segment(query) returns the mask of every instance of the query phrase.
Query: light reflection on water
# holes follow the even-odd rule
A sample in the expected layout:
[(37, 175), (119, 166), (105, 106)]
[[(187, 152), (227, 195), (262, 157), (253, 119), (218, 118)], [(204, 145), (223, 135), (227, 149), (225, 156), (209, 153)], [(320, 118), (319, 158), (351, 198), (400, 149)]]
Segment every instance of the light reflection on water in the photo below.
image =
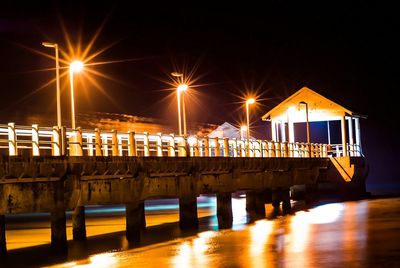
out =
[[(257, 221), (251, 224), (247, 223), (246, 203), (245, 198), (233, 198), (232, 202), (233, 214), (233, 228), (226, 230), (218, 230), (216, 215), (212, 216), (201, 222), (200, 231), (188, 236), (178, 236), (138, 247), (120, 251), (93, 255), (81, 260), (55, 265), (54, 267), (170, 267), (324, 267), (400, 267), (400, 230), (398, 224), (400, 220), (400, 198), (381, 200), (369, 200), (321, 205), (310, 209), (297, 211), (293, 215), (279, 216), (274, 219), (266, 219)], [(167, 236), (166, 230), (161, 225), (160, 232), (155, 234), (156, 228), (146, 232), (145, 236), (149, 237), (157, 235)], [(215, 214), (215, 197), (210, 197), (203, 201), (212, 205), (207, 208)]]

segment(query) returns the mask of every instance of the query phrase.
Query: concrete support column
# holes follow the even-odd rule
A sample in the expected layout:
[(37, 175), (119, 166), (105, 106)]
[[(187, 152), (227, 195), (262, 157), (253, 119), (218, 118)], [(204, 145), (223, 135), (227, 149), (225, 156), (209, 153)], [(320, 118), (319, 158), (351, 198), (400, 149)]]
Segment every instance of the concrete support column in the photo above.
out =
[(271, 137), (272, 141), (277, 141), (276, 130), (276, 122), (273, 120), (271, 120)]
[(83, 206), (77, 206), (74, 211), (72, 215), (73, 238), (73, 240), (78, 241), (82, 241), (86, 240), (86, 233), (85, 214), (85, 207)]
[(282, 142), (286, 142), (286, 135), (285, 122), (283, 121), (280, 122), (281, 132), (281, 140)]
[(137, 202), (127, 203), (126, 206), (126, 237), (129, 242), (135, 242), (140, 241), (141, 231), (141, 230), (145, 229), (146, 224), (145, 219), (145, 214), (144, 203), (142, 200), (141, 202)]
[(348, 156), (347, 149), (346, 131), (346, 126), (345, 121), (346, 123), (345, 117), (344, 115), (341, 119), (341, 129), (342, 145), (342, 156)]
[(283, 214), (287, 214), (291, 212), (290, 193), (290, 189), (288, 188), (276, 188), (272, 190), (272, 204), (274, 208), (274, 213), (276, 213), (278, 212), (280, 207), (280, 203), (282, 202), (282, 208)]
[(360, 126), (359, 118), (355, 118), (355, 134), (356, 138), (357, 152), (358, 152), (357, 155), (360, 156), (362, 155), (361, 143), (361, 139)]
[(66, 224), (66, 217), (65, 210), (63, 207), (59, 206), (55, 206), (51, 212), (51, 246), (54, 250), (59, 251), (67, 251), (67, 245)]
[(217, 214), (219, 229), (225, 229), (230, 228), (232, 227), (233, 217), (232, 212), (231, 193), (217, 193)]
[(184, 230), (191, 229), (197, 229), (199, 224), (198, 220), (197, 207), (197, 200), (196, 196), (187, 196), (179, 198), (179, 222), (180, 228)]
[(5, 215), (0, 215), (0, 256), (3, 255), (5, 255), (7, 253), (6, 240), (6, 236), (5, 219)]
[(250, 221), (252, 221), (265, 218), (265, 194), (262, 192), (247, 191), (249, 192), (246, 192), (246, 211), (248, 212), (250, 219)]

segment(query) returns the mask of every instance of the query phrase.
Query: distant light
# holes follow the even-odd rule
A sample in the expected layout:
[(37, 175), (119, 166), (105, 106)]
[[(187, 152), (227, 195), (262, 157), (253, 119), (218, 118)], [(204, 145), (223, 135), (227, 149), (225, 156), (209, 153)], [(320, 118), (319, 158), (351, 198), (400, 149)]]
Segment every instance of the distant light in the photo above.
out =
[(255, 103), (255, 99), (253, 98), (251, 98), (246, 101), (247, 104), (251, 104)]
[(77, 60), (73, 61), (70, 65), (70, 70), (73, 72), (78, 72), (82, 71), (83, 67), (84, 67), (84, 63), (82, 61)]
[(187, 90), (188, 89), (188, 85), (184, 84), (180, 84), (177, 89), (179, 92), (183, 92)]
[(240, 129), (242, 130), (240, 131), (247, 131), (247, 126), (246, 125), (242, 125)]

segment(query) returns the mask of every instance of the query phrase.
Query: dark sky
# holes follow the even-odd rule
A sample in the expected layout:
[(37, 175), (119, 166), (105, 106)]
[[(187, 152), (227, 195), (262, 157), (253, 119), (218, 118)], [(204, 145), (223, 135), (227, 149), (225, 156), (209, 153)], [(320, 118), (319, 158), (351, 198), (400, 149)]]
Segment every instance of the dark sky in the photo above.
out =
[[(54, 61), (30, 50), (52, 54), (53, 50), (41, 46), (42, 41), (57, 42), (62, 50), (68, 51), (62, 28), (63, 23), (73, 45), (81, 42), (86, 47), (97, 31), (101, 30), (91, 49), (92, 53), (109, 46), (109, 48), (89, 62), (118, 61), (111, 64), (91, 66), (90, 68), (110, 78), (93, 76), (105, 93), (86, 81), (84, 86), (79, 78), (76, 91), (77, 112), (104, 111), (160, 118), (176, 122), (176, 111), (173, 97), (166, 99), (171, 92), (167, 83), (171, 71), (192, 71), (198, 79), (195, 84), (196, 96), (187, 100), (188, 120), (194, 122), (221, 123), (225, 121), (236, 122), (245, 116), (240, 97), (245, 92), (257, 92), (262, 98), (258, 109), (252, 112), (253, 121), (304, 85), (356, 112), (368, 115), (368, 119), (362, 122), (363, 141), (364, 149), (371, 166), (371, 180), (389, 179), (393, 182), (399, 177), (394, 167), (399, 143), (395, 130), (399, 129), (398, 106), (394, 94), (398, 92), (400, 44), (397, 9), (384, 3), (373, 4), (362, 1), (328, 4), (286, 4), (280, 1), (258, 3), (249, 1), (219, 5), (198, 1), (190, 4), (171, 1), (161, 4), (156, 1), (98, 1), (31, 1), (1, 1), (0, 16), (0, 86), (2, 94), (0, 101), (0, 118), (2, 122), (17, 121), (29, 115), (36, 114), (55, 117), (55, 84), (36, 90), (54, 77), (54, 70), (40, 71), (54, 66)], [(68, 121), (68, 80), (63, 78), (63, 115)], [(266, 128), (262, 125), (257, 131), (261, 132)]]

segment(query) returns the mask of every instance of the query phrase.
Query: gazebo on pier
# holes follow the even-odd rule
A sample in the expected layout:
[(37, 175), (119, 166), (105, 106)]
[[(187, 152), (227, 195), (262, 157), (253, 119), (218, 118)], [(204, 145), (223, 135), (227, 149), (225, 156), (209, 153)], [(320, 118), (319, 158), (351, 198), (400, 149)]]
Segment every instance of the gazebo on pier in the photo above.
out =
[[(310, 122), (319, 122), (323, 121), (327, 122), (327, 137), (332, 149), (329, 155), (338, 157), (357, 156), (363, 156), (361, 144), (360, 123), (360, 118), (366, 118), (366, 116), (357, 114), (310, 89), (306, 87), (303, 87), (271, 110), (262, 117), (262, 120), (271, 122), (271, 130), (272, 140), (276, 141), (293, 143), (297, 141), (294, 124), (301, 123), (306, 124), (307, 128), (307, 143), (312, 142), (310, 127)], [(340, 121), (341, 137), (341, 144), (331, 144), (331, 136), (329, 124), (332, 121)]]

